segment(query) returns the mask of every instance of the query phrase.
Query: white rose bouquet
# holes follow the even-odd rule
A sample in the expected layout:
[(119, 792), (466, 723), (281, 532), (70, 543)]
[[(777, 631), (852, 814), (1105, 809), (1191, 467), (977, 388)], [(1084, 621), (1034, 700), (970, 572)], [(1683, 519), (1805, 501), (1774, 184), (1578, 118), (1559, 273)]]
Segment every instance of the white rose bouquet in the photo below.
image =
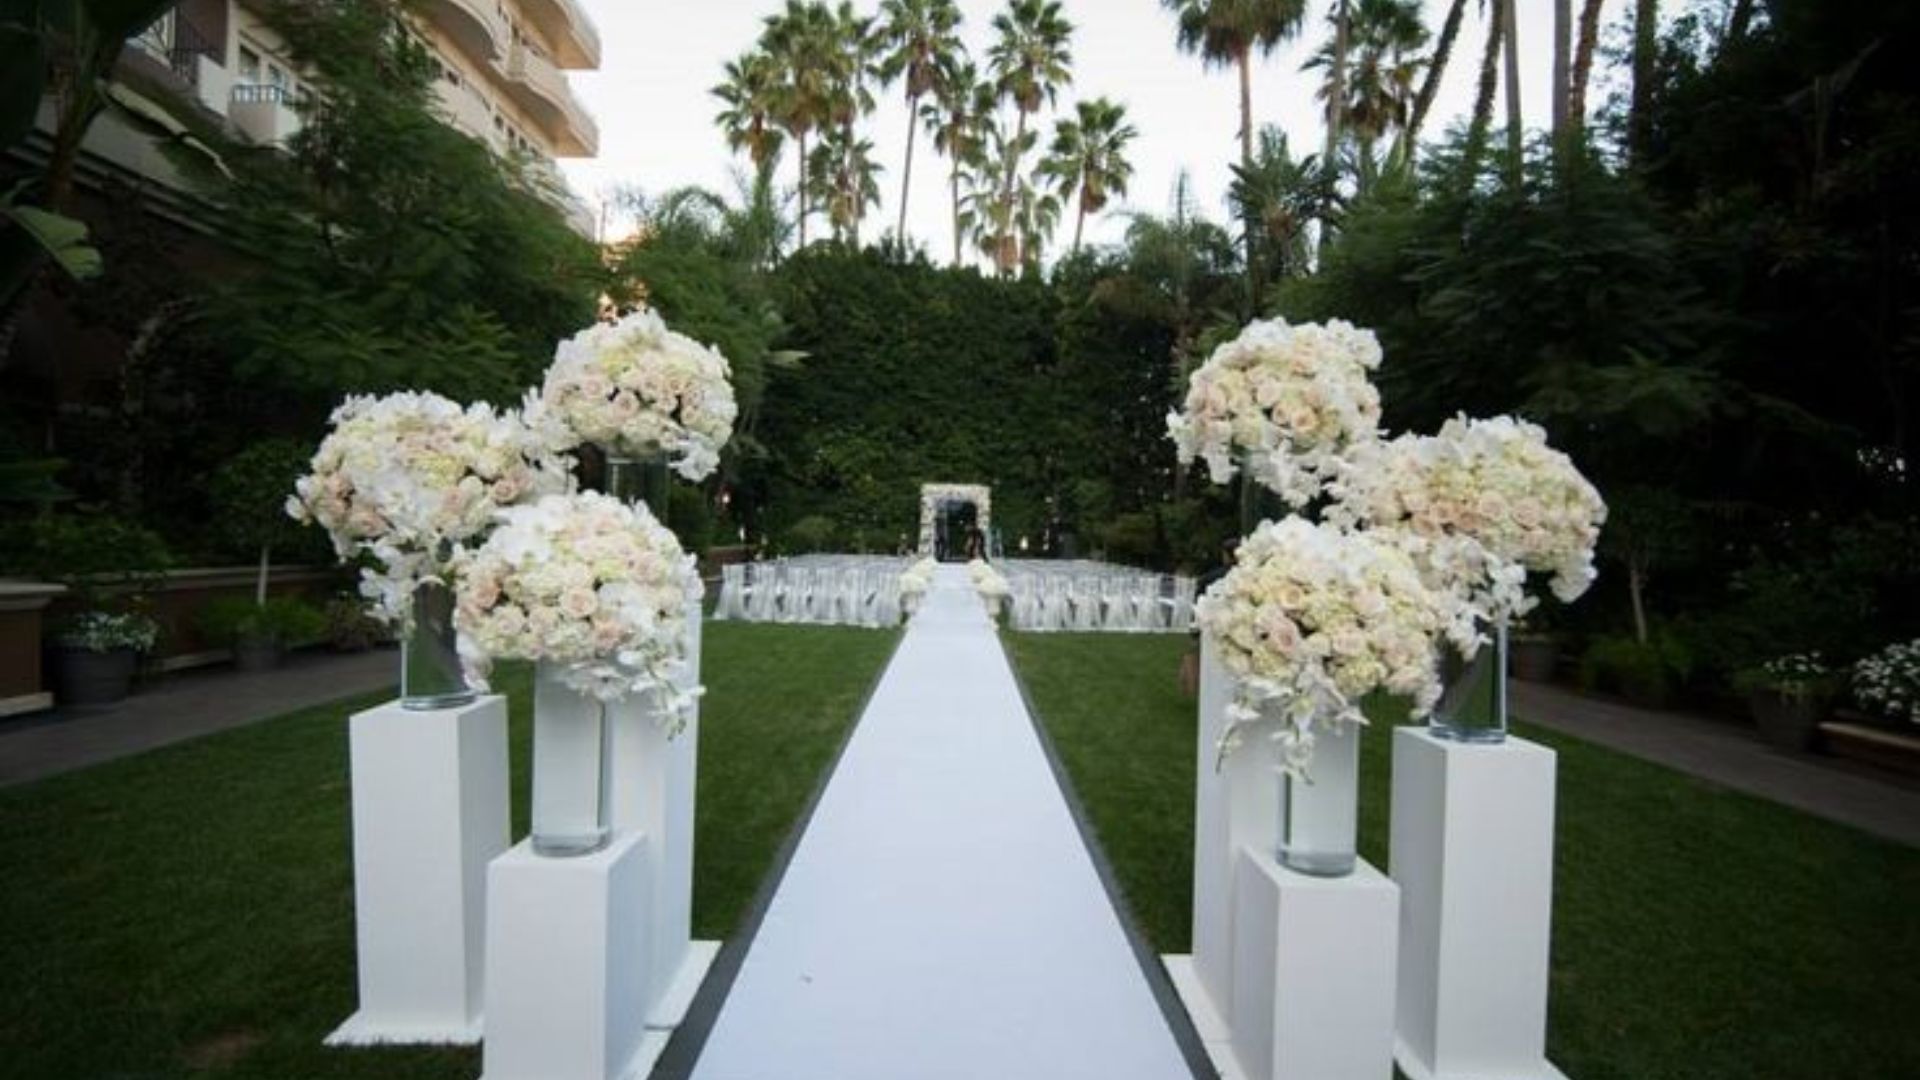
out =
[(1594, 551), (1607, 511), (1601, 496), (1564, 454), (1549, 447), (1542, 428), (1507, 416), (1488, 420), (1450, 419), (1436, 436), (1405, 436), (1352, 449), (1330, 487), (1337, 501), (1329, 516), (1337, 521), (1404, 534), (1431, 581), (1460, 590), (1483, 620), (1518, 618), (1536, 605), (1525, 589), (1528, 572), (1551, 575), (1551, 590), (1564, 603), (1579, 598), (1595, 579)]
[(1010, 595), (1011, 591), (1010, 584), (1004, 576), (988, 562), (978, 559), (969, 562), (969, 573), (977, 593), (988, 602), (990, 610)]
[(938, 563), (933, 558), (923, 558), (901, 574), (899, 580), (899, 588), (903, 597), (917, 599), (926, 593), (930, 587)]
[(285, 511), (296, 520), (322, 525), (343, 561), (367, 553), (380, 565), (364, 572), (361, 592), (374, 602), (374, 613), (390, 621), (405, 621), (415, 586), (440, 577), (453, 547), (491, 528), (497, 510), (525, 500), (571, 489), (570, 460), (546, 448), (521, 413), (480, 404), (463, 407), (438, 395), (407, 392), (382, 397), (352, 396), (333, 412), (330, 432), (311, 461), (311, 473), (297, 481)]
[(469, 673), (482, 683), (495, 659), (522, 659), (561, 665), (566, 685), (605, 702), (652, 690), (670, 715), (683, 721), (699, 691), (681, 687), (687, 660), (688, 619), (696, 617), (702, 590), (693, 560), (645, 508), (593, 492), (549, 497), (534, 504), (501, 510), (499, 524), (482, 547), (461, 552), (454, 620)]
[(1274, 320), (1252, 322), (1237, 339), (1220, 347), (1191, 377), (1183, 410), (1169, 415), (1168, 428), (1183, 466), (1205, 459), (1214, 483), (1230, 482), (1236, 472), (1236, 455), (1245, 458), (1254, 478), (1297, 507), (1310, 502), (1319, 492), (1333, 464), (1347, 447), (1376, 438), (1380, 413), (1379, 395), (1369, 378), (1382, 359), (1375, 335), (1341, 321), (1296, 325)]
[(670, 329), (654, 311), (641, 311), (611, 324), (599, 323), (560, 343), (541, 392), (542, 399), (572, 435), (572, 445), (591, 442), (614, 456), (637, 457), (658, 450), (672, 456), (674, 470), (689, 481), (702, 481), (718, 467), (720, 451), (730, 439), (738, 411), (727, 361), (720, 353)]
[(1370, 693), (1384, 691), (1412, 699), (1415, 717), (1427, 714), (1441, 695), (1435, 642), (1440, 635), (1471, 638), (1472, 624), (1447, 594), (1427, 587), (1411, 558), (1400, 548), (1364, 533), (1292, 517), (1262, 524), (1240, 547), (1235, 567), (1195, 605), (1198, 624), (1215, 637), (1223, 664), (1240, 685), (1221, 748), (1223, 755), (1236, 745), (1241, 727), (1272, 720), (1286, 770), (1301, 776), (1313, 752), (1315, 730), (1321, 725), (1365, 724), (1360, 702)]

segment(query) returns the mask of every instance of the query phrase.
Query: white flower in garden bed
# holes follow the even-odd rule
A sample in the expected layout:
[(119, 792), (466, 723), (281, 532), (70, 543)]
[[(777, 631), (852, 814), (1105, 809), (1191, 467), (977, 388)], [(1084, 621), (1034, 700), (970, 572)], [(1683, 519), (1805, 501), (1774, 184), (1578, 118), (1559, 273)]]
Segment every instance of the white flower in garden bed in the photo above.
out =
[(1218, 348), (1190, 378), (1183, 410), (1169, 415), (1168, 427), (1183, 466), (1204, 459), (1214, 483), (1230, 482), (1243, 458), (1258, 481), (1297, 507), (1312, 501), (1339, 454), (1349, 446), (1376, 438), (1380, 413), (1379, 395), (1369, 376), (1381, 361), (1381, 350), (1373, 334), (1342, 321), (1294, 325), (1274, 320), (1253, 322), (1236, 339)]
[(615, 323), (599, 323), (560, 343), (541, 392), (542, 399), (573, 436), (568, 448), (581, 442), (593, 443), (614, 456), (640, 457), (657, 450), (670, 455), (675, 471), (692, 482), (703, 480), (718, 467), (720, 451), (730, 439), (738, 412), (727, 361), (720, 353), (670, 329), (656, 313), (642, 310)]
[(362, 590), (382, 618), (397, 621), (406, 616), (414, 587), (440, 576), (453, 547), (488, 530), (500, 508), (571, 488), (570, 460), (547, 449), (515, 410), (497, 412), (487, 404), (461, 405), (435, 394), (406, 392), (383, 397), (351, 396), (333, 412), (330, 432), (311, 461), (311, 474), (298, 480), (285, 508), (294, 519), (323, 526), (342, 560), (370, 554), (380, 567), (365, 571)]
[(1856, 701), (1864, 708), (1880, 716), (1920, 724), (1920, 638), (1906, 643), (1892, 645), (1856, 664), (1853, 670), (1853, 691)]
[(929, 590), (938, 562), (928, 557), (917, 562), (901, 574), (899, 580), (899, 589), (904, 597), (917, 598)]
[(1488, 420), (1450, 419), (1436, 436), (1409, 435), (1353, 448), (1342, 461), (1330, 489), (1337, 501), (1329, 516), (1344, 523), (1411, 534), (1410, 550), (1436, 580), (1464, 589), (1483, 619), (1509, 619), (1523, 614), (1536, 604), (1524, 589), (1528, 572), (1551, 575), (1551, 590), (1564, 603), (1579, 598), (1594, 580), (1594, 550), (1607, 510), (1599, 494), (1566, 455), (1549, 447), (1542, 428), (1507, 416)]
[(1007, 579), (990, 564), (983, 560), (976, 559), (970, 562), (968, 567), (971, 579), (979, 595), (990, 601), (1002, 600), (1010, 595), (1011, 589)]
[(685, 554), (674, 536), (643, 507), (595, 493), (553, 496), (499, 513), (499, 525), (479, 549), (463, 551), (456, 559), (459, 580), (454, 618), (463, 657), (472, 674), (483, 681), (495, 659), (519, 659), (558, 665), (566, 685), (605, 702), (652, 690), (670, 715), (684, 719), (697, 692), (680, 686), (686, 668), (688, 621), (697, 611), (702, 589), (693, 558)]
[(1234, 567), (1195, 605), (1198, 624), (1216, 640), (1222, 663), (1239, 682), (1222, 753), (1232, 750), (1243, 726), (1265, 720), (1277, 722), (1273, 733), (1287, 770), (1299, 774), (1311, 758), (1315, 733), (1321, 726), (1365, 723), (1360, 703), (1379, 690), (1410, 699), (1415, 717), (1426, 715), (1441, 696), (1435, 643), (1443, 633), (1459, 641), (1472, 639), (1471, 619), (1449, 594), (1427, 587), (1412, 559), (1398, 547), (1365, 533), (1291, 517), (1263, 524), (1240, 546)]

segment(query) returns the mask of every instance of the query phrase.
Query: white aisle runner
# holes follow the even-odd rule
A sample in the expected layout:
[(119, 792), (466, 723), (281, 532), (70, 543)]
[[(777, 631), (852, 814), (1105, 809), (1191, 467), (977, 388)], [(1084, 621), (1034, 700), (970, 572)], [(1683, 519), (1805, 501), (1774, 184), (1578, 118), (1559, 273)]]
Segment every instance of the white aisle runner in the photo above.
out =
[(1138, 965), (1044, 756), (996, 638), (961, 566), (944, 566), (885, 674), (816, 809), (694, 1071), (697, 1080), (1177, 1080), (1192, 1076)]

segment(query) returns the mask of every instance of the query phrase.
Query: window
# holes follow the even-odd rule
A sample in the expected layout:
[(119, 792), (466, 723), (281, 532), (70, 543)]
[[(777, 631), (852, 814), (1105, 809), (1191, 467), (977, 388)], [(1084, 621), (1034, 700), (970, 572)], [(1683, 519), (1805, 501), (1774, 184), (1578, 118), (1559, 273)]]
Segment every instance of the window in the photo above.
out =
[(258, 53), (245, 45), (241, 45), (238, 49), (237, 69), (242, 83), (258, 83), (260, 79), (260, 57)]
[(290, 84), (287, 74), (275, 64), (267, 64), (268, 84), (285, 91)]

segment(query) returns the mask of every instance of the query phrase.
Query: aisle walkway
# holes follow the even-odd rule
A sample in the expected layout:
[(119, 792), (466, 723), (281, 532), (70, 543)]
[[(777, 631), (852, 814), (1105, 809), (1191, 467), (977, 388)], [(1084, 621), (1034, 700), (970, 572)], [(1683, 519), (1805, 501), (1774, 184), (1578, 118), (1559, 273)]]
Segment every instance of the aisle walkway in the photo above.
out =
[(1132, 951), (1049, 768), (1008, 667), (963, 568), (942, 567), (922, 613), (913, 621), (831, 780), (774, 898), (694, 1071), (695, 1080), (1175, 1080), (1192, 1076)]

